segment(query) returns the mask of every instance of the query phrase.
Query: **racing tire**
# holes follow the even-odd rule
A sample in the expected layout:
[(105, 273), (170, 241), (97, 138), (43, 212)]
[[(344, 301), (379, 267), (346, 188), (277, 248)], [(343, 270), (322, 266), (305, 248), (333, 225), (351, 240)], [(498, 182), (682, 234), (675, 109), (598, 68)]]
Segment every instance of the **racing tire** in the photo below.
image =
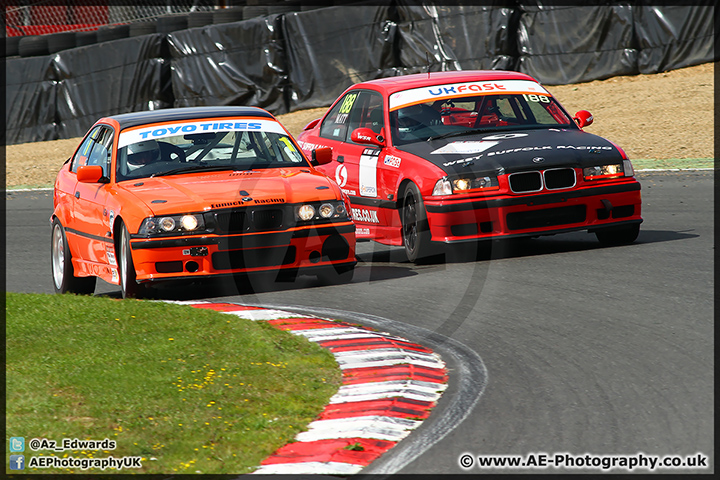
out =
[(129, 24), (129, 37), (135, 37), (145, 35), (153, 34), (157, 33), (157, 26), (156, 22), (136, 22)]
[(11, 37), (6, 37), (5, 44), (5, 57), (14, 57), (19, 55), (19, 52), (18, 48), (19, 42), (22, 37), (18, 36)]
[(39, 35), (34, 35), (32, 36), (25, 36), (20, 39), (18, 45), (18, 53), (20, 57), (28, 57), (49, 55), (49, 53), (47, 36)]
[(80, 31), (75, 33), (76, 37), (76, 46), (78, 47), (90, 45), (97, 43), (97, 31)]
[(51, 263), (53, 283), (55, 292), (60, 294), (71, 293), (89, 295), (93, 294), (96, 286), (96, 277), (92, 276), (88, 277), (76, 277), (74, 274), (74, 269), (72, 265), (71, 256), (64, 228), (58, 219), (54, 218), (52, 226), (51, 243)]
[(136, 272), (132, 258), (129, 233), (125, 225), (121, 223), (120, 228), (119, 253), (118, 264), (120, 279), (122, 298), (142, 298), (145, 291), (144, 286), (136, 283)]
[(595, 231), (595, 235), (600, 243), (605, 246), (615, 246), (631, 244), (636, 240), (639, 234), (640, 224), (633, 224), (633, 225), (617, 228), (610, 227), (608, 228)]
[(347, 266), (339, 267), (331, 266), (318, 273), (317, 276), (318, 280), (323, 284), (328, 285), (336, 285), (349, 283), (352, 281), (354, 274), (354, 265), (352, 266)]
[(435, 250), (431, 242), (431, 235), (423, 200), (418, 188), (414, 183), (409, 183), (405, 189), (402, 199), (402, 204), (400, 213), (403, 245), (405, 249), (406, 256), (410, 262), (417, 263), (421, 262), (436, 254)]
[(198, 28), (213, 24), (213, 12), (205, 11), (197, 11), (188, 13), (188, 28)]
[(56, 53), (65, 50), (71, 49), (77, 47), (75, 32), (66, 31), (47, 35), (48, 46), (48, 50), (50, 54)]

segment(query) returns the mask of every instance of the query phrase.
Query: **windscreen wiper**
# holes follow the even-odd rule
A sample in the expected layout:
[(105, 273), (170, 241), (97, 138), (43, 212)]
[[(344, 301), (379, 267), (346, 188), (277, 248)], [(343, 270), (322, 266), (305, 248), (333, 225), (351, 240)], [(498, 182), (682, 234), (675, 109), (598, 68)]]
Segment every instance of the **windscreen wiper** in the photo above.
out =
[(430, 137), (425, 141), (429, 142), (440, 139), (473, 134), (490, 132), (498, 130), (498, 127), (487, 127), (483, 128), (478, 128), (467, 130), (452, 132), (447, 133)]
[(151, 177), (172, 175), (174, 174), (191, 172), (196, 171), (212, 171), (235, 170), (240, 170), (239, 166), (225, 165), (212, 166), (210, 165), (192, 165), (178, 168), (167, 171), (155, 173), (149, 176)]

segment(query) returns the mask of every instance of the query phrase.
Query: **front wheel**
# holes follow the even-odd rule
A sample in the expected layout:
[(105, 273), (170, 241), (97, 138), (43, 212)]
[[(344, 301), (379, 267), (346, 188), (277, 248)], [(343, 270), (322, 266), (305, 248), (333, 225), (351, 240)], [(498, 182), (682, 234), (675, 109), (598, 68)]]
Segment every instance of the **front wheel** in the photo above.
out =
[(617, 228), (610, 227), (608, 228), (595, 231), (595, 234), (600, 243), (607, 246), (614, 246), (631, 244), (636, 240), (639, 234), (640, 224), (633, 224), (633, 225)]
[(416, 263), (434, 254), (431, 241), (431, 235), (423, 200), (418, 188), (415, 184), (409, 183), (405, 189), (400, 215), (402, 226), (402, 237), (406, 255), (409, 261)]
[(136, 273), (132, 257), (130, 243), (130, 236), (128, 231), (124, 224), (120, 225), (121, 234), (119, 244), (119, 259), (120, 281), (123, 298), (137, 298), (141, 297), (144, 290), (143, 286), (136, 282)]
[(76, 277), (74, 274), (74, 269), (72, 265), (71, 256), (64, 228), (58, 219), (54, 218), (52, 226), (51, 243), (51, 263), (53, 283), (55, 292), (61, 294), (66, 293), (87, 294), (89, 295), (94, 293), (96, 282), (96, 277), (92, 276), (88, 277)]

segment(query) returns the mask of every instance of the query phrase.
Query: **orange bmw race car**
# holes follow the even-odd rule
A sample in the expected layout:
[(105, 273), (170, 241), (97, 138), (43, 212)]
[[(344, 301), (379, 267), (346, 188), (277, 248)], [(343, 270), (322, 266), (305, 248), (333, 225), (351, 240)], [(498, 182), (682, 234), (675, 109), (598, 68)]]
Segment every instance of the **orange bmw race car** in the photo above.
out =
[[(121, 114), (101, 119), (92, 126), (71, 158), (66, 161), (55, 181), (51, 244), (52, 275), (55, 291), (93, 294), (97, 277), (121, 287), (123, 297), (141, 296), (151, 282), (263, 271), (283, 272), (291, 277), (300, 273), (313, 274), (329, 282), (350, 282), (355, 266), (355, 227), (348, 215), (348, 201), (337, 185), (313, 167), (285, 128), (267, 111), (252, 107), (198, 107)], [(319, 164), (331, 161), (321, 150), (312, 163)]]

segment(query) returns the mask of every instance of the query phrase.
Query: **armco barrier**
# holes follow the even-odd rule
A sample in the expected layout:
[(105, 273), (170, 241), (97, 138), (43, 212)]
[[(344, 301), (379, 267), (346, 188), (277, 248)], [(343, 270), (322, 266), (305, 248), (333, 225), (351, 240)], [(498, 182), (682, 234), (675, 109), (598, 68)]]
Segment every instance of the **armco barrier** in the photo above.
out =
[(427, 70), (508, 69), (530, 74), (544, 84), (553, 85), (583, 82), (616, 76), (663, 71), (715, 61), (714, 3), (706, 0), (687, 5), (654, 5), (651, 0), (636, 0), (617, 5), (598, 0), (581, 6), (546, 5), (540, 0), (499, 0), (489, 6), (469, 6), (441, 1), (437, 4), (397, 0), (385, 2), (331, 7), (265, 16), (231, 23), (128, 38), (66, 50), (48, 56), (6, 59), (6, 144), (12, 144), (81, 136), (97, 118), (105, 115), (175, 106), (198, 106), (223, 104), (259, 106), (277, 114), (304, 108), (326, 106), (354, 82)]

